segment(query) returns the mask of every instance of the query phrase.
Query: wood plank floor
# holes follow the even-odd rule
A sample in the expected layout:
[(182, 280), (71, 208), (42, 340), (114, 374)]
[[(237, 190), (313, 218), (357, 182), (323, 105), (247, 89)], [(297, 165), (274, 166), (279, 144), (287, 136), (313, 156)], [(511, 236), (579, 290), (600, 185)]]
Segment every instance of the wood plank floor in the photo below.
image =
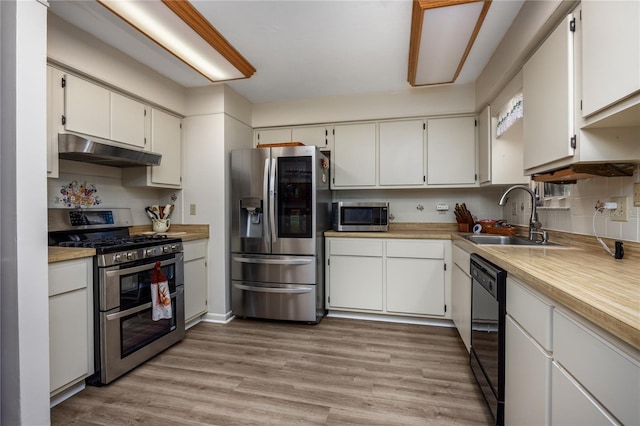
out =
[(491, 418), (470, 372), (467, 353), (455, 329), (438, 327), (365, 321), (327, 317), (317, 326), (252, 320), (235, 320), (226, 325), (201, 323), (188, 330), (186, 339), (105, 387), (89, 387), (50, 410), (53, 425), (114, 425), (139, 424), (160, 425), (396, 425), (491, 425)]

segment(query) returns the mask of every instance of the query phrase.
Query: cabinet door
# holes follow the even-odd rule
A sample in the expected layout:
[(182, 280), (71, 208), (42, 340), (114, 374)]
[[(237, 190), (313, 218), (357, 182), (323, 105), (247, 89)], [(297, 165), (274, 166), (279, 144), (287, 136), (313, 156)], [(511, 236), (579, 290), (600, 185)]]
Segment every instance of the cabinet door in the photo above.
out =
[(419, 314), (444, 316), (445, 297), (444, 292), (445, 283), (443, 261), (439, 259), (392, 258), (387, 258), (386, 262), (387, 286), (387, 311), (392, 312), (410, 314)]
[(556, 28), (542, 45), (526, 63), (523, 68), (524, 141), (524, 170), (573, 156), (574, 150), (571, 146), (571, 139), (575, 134), (573, 123), (573, 34), (569, 28), (569, 21), (574, 18), (570, 16)]
[(362, 124), (340, 125), (335, 127), (333, 162), (333, 187), (367, 187), (376, 185), (376, 168), (377, 164), (376, 147), (376, 123), (371, 123)]
[(291, 140), (295, 142), (300, 142), (308, 146), (316, 146), (322, 149), (326, 149), (331, 148), (330, 140), (333, 136), (332, 131), (329, 127), (321, 126), (315, 126), (313, 127), (307, 127), (293, 128), (291, 131)]
[(206, 262), (204, 258), (192, 260), (184, 263), (185, 295), (184, 294), (185, 312), (185, 320), (189, 321), (202, 314), (207, 311), (207, 281)]
[(381, 311), (383, 307), (383, 262), (382, 257), (344, 256), (337, 256), (331, 255), (329, 269), (329, 302), (331, 308), (343, 308)]
[(567, 373), (563, 370), (554, 362), (552, 370), (552, 381), (551, 424), (555, 425), (572, 426), (595, 425), (614, 425), (618, 424), (604, 408)]
[(424, 182), (424, 120), (413, 120), (411, 121), (385, 122), (379, 124), (380, 185), (399, 186), (422, 186)]
[(582, 7), (582, 115), (587, 116), (604, 108), (640, 90), (640, 1), (584, 1)]
[(482, 184), (491, 182), (492, 176), (491, 145), (492, 141), (491, 134), (492, 131), (491, 126), (491, 110), (490, 106), (486, 106), (481, 112), (478, 118), (478, 148), (479, 166), (478, 173), (479, 183)]
[(162, 154), (161, 165), (151, 167), (151, 182), (154, 184), (166, 184), (179, 186), (181, 182), (182, 146), (181, 139), (181, 120), (176, 117), (152, 108), (151, 115), (151, 151)]
[(271, 143), (292, 142), (292, 135), (290, 127), (285, 129), (274, 129), (258, 130), (255, 134), (255, 138), (256, 146), (259, 144), (267, 144)]
[(432, 119), (427, 121), (427, 184), (432, 185), (473, 185), (476, 180), (476, 157), (475, 152), (476, 130), (474, 117), (457, 117), (455, 118)]
[(103, 138), (110, 138), (110, 93), (107, 89), (72, 75), (66, 74), (64, 91), (65, 125), (66, 130)]
[(89, 346), (88, 335), (88, 328), (89, 324), (87, 288), (49, 297), (50, 380), (50, 392), (54, 391), (61, 387), (84, 377), (88, 374), (88, 350)]
[(451, 311), (452, 319), (467, 350), (470, 351), (471, 327), (471, 277), (466, 273), (455, 263), (452, 273), (452, 290)]
[(64, 90), (62, 86), (62, 79), (65, 73), (48, 65), (47, 70), (47, 177), (58, 178), (59, 174), (58, 141), (58, 136), (59, 132), (64, 130), (61, 119), (64, 114)]
[(146, 143), (145, 134), (146, 105), (116, 93), (111, 92), (111, 139), (120, 142), (144, 148)]
[(511, 317), (507, 315), (506, 319), (505, 356), (505, 424), (512, 425), (530, 425), (534, 426), (550, 424), (551, 373), (552, 357), (542, 349)]

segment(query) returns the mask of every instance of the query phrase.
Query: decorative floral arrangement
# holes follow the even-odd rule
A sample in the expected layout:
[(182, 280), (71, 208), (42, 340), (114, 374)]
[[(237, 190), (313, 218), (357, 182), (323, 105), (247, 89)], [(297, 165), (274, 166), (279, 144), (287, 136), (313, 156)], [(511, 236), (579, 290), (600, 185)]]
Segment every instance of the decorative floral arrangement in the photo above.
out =
[(59, 204), (63, 204), (67, 207), (74, 208), (84, 208), (94, 206), (101, 204), (100, 198), (96, 195), (97, 189), (94, 184), (87, 184), (86, 181), (80, 184), (75, 180), (61, 187), (60, 193), (63, 197), (56, 197), (55, 202)]

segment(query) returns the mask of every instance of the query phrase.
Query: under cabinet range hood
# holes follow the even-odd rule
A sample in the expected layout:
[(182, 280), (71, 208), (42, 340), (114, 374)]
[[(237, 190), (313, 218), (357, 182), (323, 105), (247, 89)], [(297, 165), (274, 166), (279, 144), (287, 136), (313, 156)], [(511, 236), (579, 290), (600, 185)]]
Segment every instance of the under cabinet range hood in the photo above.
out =
[(92, 137), (70, 133), (59, 133), (58, 138), (59, 158), (69, 160), (122, 168), (148, 166), (159, 166), (163, 155), (155, 153), (131, 148), (125, 148), (110, 141)]

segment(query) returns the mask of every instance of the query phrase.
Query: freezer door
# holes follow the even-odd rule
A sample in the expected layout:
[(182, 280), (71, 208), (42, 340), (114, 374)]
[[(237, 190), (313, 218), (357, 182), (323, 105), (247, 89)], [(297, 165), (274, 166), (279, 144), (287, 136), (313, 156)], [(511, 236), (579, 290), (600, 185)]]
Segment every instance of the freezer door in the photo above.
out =
[(269, 256), (233, 254), (232, 259), (232, 279), (242, 281), (296, 284), (309, 284), (313, 285), (317, 284), (316, 263), (316, 257), (312, 256)]
[(317, 322), (321, 319), (323, 311), (316, 308), (316, 285), (271, 284), (237, 281), (232, 281), (232, 310), (234, 315), (241, 317), (248, 317), (281, 320)]
[(244, 149), (231, 151), (232, 219), (232, 252), (253, 253), (270, 253), (271, 247), (271, 237), (269, 215), (269, 179), (272, 163), (269, 149)]

